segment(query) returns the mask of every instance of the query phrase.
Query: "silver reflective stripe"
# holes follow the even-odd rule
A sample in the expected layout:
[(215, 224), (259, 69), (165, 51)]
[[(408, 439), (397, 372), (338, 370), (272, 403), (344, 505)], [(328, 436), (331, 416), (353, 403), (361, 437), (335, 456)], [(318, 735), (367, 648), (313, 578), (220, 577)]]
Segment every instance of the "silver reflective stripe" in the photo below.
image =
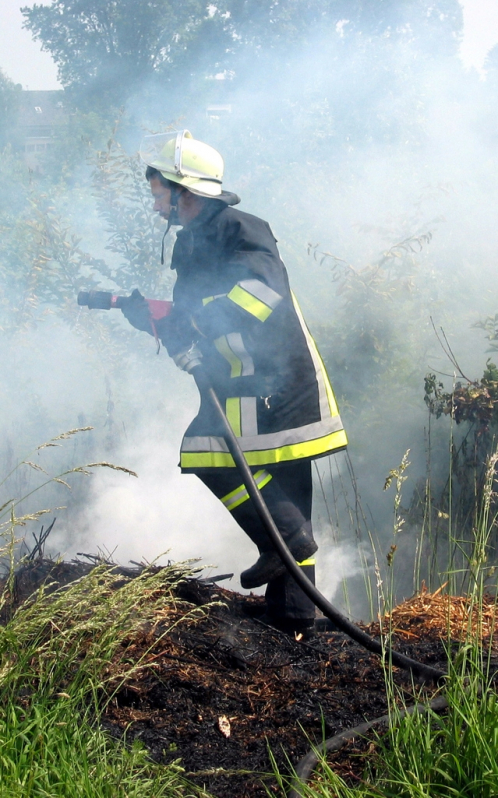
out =
[(253, 360), (245, 348), (241, 333), (230, 333), (226, 335), (227, 343), (234, 354), (241, 362), (242, 366), (240, 376), (252, 376), (255, 372)]
[(257, 404), (256, 397), (240, 397), (240, 407), (241, 427), (242, 437), (253, 437), (258, 435), (257, 414)]
[(241, 504), (249, 498), (249, 495), (245, 486), (241, 486), (239, 490), (233, 492), (227, 496), (222, 498), (221, 501), (230, 511)]
[[(232, 511), (249, 499), (249, 495), (245, 485), (242, 485), (237, 488), (225, 496), (221, 498), (221, 501), (229, 511)], [(261, 490), (273, 477), (266, 470), (262, 469), (254, 474), (254, 479), (258, 488)]]
[[(253, 436), (243, 436), (237, 440), (243, 451), (253, 451), (275, 449), (291, 445), (308, 442), (344, 429), (339, 415), (333, 417), (329, 417), (323, 421), (293, 429)], [(181, 448), (182, 452), (229, 452), (223, 437), (213, 436), (196, 436), (194, 437), (184, 437)]]
[(250, 279), (238, 282), (239, 286), (272, 309), (276, 307), (282, 299), (282, 296), (275, 291), (263, 282), (259, 280)]

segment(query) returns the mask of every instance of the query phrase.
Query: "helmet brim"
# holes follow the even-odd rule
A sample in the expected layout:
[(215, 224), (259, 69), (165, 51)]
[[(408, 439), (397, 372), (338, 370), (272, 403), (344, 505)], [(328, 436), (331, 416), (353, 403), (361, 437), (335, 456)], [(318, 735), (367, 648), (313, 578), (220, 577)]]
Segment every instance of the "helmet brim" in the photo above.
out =
[(216, 195), (205, 193), (198, 189), (193, 187), (183, 186), (185, 189), (198, 196), (221, 201), (230, 206), (235, 205), (240, 203), (241, 201), (240, 197), (236, 194), (228, 191), (222, 190), (220, 194)]

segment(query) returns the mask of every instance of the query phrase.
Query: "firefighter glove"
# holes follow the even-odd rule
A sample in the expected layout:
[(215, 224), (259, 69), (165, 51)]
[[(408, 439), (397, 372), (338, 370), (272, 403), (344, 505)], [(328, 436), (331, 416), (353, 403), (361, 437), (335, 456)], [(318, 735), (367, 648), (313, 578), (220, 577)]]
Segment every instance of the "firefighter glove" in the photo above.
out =
[(139, 330), (147, 332), (152, 335), (154, 334), (151, 322), (152, 317), (148, 303), (138, 289), (135, 289), (123, 304), (121, 309), (123, 314), (133, 327)]

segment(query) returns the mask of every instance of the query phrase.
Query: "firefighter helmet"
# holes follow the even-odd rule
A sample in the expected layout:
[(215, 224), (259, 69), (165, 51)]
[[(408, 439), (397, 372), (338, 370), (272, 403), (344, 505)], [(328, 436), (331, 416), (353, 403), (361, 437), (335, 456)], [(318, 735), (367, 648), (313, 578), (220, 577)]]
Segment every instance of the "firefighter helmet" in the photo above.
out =
[(193, 138), (189, 130), (184, 130), (173, 133), (146, 136), (142, 141), (140, 149), (140, 156), (146, 164), (158, 170), (165, 178), (182, 186), (193, 193), (203, 197), (220, 198), (227, 193), (222, 191), (222, 182), (224, 167), (223, 159), (219, 152), (209, 145)]

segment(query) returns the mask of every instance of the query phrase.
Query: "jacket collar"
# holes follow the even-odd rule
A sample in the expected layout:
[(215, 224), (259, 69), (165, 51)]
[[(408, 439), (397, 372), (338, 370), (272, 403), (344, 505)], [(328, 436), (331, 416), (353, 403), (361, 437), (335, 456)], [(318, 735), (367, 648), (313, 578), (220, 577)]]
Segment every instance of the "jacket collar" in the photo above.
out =
[(209, 223), (214, 217), (227, 207), (225, 202), (217, 200), (207, 200), (201, 212), (186, 225), (181, 229), (177, 231), (177, 237), (182, 237), (185, 233), (194, 232), (195, 229)]

